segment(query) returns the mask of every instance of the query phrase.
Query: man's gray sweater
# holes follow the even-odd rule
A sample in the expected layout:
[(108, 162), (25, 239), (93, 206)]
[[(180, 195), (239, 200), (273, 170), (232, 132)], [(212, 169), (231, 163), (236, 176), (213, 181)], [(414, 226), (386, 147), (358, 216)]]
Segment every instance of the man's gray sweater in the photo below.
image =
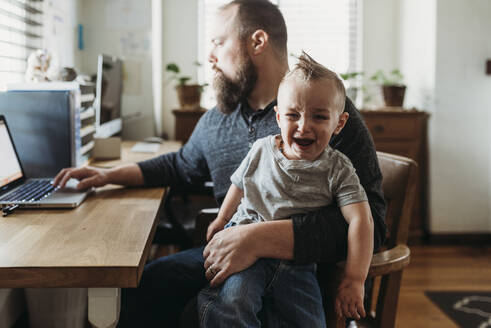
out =
[[(146, 186), (173, 186), (185, 184), (201, 184), (209, 180), (213, 181), (215, 198), (221, 203), (230, 185), (230, 177), (247, 154), (251, 146), (257, 139), (270, 135), (280, 133), (273, 108), (276, 103), (275, 101), (262, 110), (254, 112), (246, 105), (241, 105), (231, 114), (223, 114), (215, 108), (207, 112), (202, 116), (189, 140), (178, 152), (166, 154), (137, 164), (142, 170)], [(350, 115), (349, 120), (341, 133), (333, 137), (330, 143), (331, 147), (340, 151), (350, 159), (368, 196), (375, 227), (375, 250), (381, 245), (385, 237), (385, 204), (381, 189), (382, 176), (379, 168), (373, 141), (359, 113), (354, 107), (350, 100), (346, 99), (345, 111)], [(294, 231), (294, 256), (296, 261), (302, 263), (313, 262), (332, 262), (347, 258), (347, 225), (337, 205), (333, 204), (321, 210), (305, 214), (292, 216)]]

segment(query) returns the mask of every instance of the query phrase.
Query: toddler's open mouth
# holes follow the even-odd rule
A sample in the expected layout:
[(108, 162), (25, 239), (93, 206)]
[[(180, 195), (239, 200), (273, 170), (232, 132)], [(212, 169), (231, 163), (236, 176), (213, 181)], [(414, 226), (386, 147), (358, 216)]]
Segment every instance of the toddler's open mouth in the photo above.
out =
[(297, 144), (302, 147), (307, 147), (314, 143), (315, 140), (314, 139), (302, 138), (293, 138), (293, 141)]

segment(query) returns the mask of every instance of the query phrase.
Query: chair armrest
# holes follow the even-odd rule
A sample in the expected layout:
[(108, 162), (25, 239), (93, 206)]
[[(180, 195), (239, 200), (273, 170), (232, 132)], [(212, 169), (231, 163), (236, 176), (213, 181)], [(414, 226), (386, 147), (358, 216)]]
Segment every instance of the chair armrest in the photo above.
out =
[[(405, 245), (398, 245), (393, 248), (374, 254), (370, 266), (368, 274), (371, 277), (385, 275), (401, 270), (409, 264), (410, 260), (410, 249)], [(338, 268), (344, 269), (346, 261), (337, 263)]]
[(194, 234), (193, 243), (195, 247), (207, 244), (206, 243), (206, 234), (208, 225), (215, 219), (218, 213), (219, 208), (213, 208), (209, 209), (202, 209), (199, 213), (196, 219)]
[(398, 245), (394, 247), (394, 248), (374, 254), (370, 267), (368, 275), (371, 276), (377, 276), (384, 275), (401, 270), (409, 264), (410, 260), (410, 249), (405, 245)]

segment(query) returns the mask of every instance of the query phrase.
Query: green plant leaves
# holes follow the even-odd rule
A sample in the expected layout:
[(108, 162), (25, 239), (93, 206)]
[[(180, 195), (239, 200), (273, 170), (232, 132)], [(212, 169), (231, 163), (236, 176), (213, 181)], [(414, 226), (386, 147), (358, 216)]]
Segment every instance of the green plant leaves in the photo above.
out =
[(400, 71), (399, 69), (393, 69), (392, 72), (391, 70), (387, 76), (382, 70), (377, 70), (375, 74), (372, 75), (370, 79), (373, 81), (380, 83), (383, 85), (401, 85), (403, 82), (403, 75)]
[(364, 74), (364, 72), (349, 72), (347, 73), (339, 74), (342, 79), (344, 80), (348, 80), (353, 79), (359, 76), (363, 76)]
[[(173, 62), (167, 64), (165, 69), (166, 71), (171, 73), (172, 74), (169, 79), (168, 81), (177, 80), (178, 86), (182, 86), (187, 84), (191, 79), (191, 77), (189, 76), (184, 76), (180, 75), (181, 70), (177, 64)], [(201, 66), (201, 63), (197, 61), (193, 61), (193, 65), (197, 66)], [(200, 91), (203, 91), (203, 89), (207, 84), (203, 84), (205, 85), (200, 85)]]
[(172, 72), (176, 74), (180, 73), (180, 70), (177, 64), (173, 63), (168, 63), (166, 67), (166, 71)]
[(183, 76), (179, 78), (178, 77), (179, 85), (184, 85), (192, 78), (187, 76)]

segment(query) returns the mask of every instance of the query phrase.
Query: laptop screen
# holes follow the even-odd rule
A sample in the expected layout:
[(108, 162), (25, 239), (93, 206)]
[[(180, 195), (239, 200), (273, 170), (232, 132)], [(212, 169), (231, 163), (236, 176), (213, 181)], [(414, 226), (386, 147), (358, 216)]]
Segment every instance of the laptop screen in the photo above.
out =
[(0, 167), (0, 188), (18, 179), (22, 178), (22, 170), (19, 162), (14, 148), (13, 143), (9, 135), (5, 121), (0, 118), (0, 152), (1, 156)]

